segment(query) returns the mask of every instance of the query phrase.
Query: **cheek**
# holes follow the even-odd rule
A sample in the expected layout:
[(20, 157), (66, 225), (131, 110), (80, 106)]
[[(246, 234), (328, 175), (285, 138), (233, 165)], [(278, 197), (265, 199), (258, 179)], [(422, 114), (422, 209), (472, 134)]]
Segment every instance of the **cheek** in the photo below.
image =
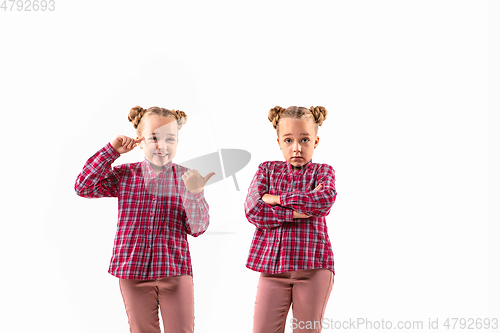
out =
[(143, 150), (145, 154), (149, 154), (153, 153), (156, 149), (156, 147), (154, 143), (148, 143), (143, 146)]

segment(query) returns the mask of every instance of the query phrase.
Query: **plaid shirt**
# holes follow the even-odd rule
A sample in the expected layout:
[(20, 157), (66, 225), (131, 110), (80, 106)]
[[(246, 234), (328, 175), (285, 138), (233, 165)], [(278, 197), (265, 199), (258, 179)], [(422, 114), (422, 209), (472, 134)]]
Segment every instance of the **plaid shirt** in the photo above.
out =
[[(255, 225), (256, 229), (252, 242), (246, 266), (254, 271), (276, 274), (288, 271), (322, 268), (326, 268), (334, 271), (334, 261), (332, 249), (327, 230), (326, 218), (336, 198), (335, 175), (333, 168), (326, 164), (317, 164), (310, 161), (298, 170), (294, 172), (291, 164), (285, 161), (273, 161), (261, 163), (250, 185), (245, 203), (245, 214), (250, 223)], [(280, 205), (272, 206), (264, 202), (261, 198), (266, 193), (273, 195), (280, 195)], [(293, 219), (293, 210), (311, 216), (306, 219)], [(318, 184), (322, 184), (322, 188), (316, 191), (312, 191)]]
[(112, 163), (121, 155), (108, 143), (87, 161), (75, 184), (76, 193), (80, 196), (89, 198), (118, 197), (118, 221), (112, 256), (108, 273), (120, 278), (145, 280), (177, 275), (192, 275), (191, 259), (187, 239), (187, 233), (195, 237), (205, 232), (209, 224), (208, 205), (202, 192), (198, 194), (188, 192), (181, 178), (188, 169), (171, 162), (164, 166), (157, 177), (148, 160), (111, 167)]

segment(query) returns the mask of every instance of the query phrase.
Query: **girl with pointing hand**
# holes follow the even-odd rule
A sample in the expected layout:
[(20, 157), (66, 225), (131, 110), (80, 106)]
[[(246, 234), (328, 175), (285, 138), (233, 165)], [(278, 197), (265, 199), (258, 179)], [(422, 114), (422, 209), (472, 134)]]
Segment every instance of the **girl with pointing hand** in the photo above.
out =
[[(204, 197), (203, 188), (214, 172), (202, 177), (197, 170), (191, 170), (171, 162), (176, 153), (179, 129), (187, 122), (185, 112), (155, 107), (144, 109), (138, 106), (131, 109), (128, 116), (137, 132), (137, 139), (119, 135), (90, 158), (86, 163), (75, 184), (76, 193), (80, 196), (89, 198), (118, 197), (118, 221), (112, 256), (108, 272), (119, 279), (119, 284), (128, 317), (131, 332), (160, 332), (158, 308), (161, 313), (164, 325), (164, 332), (194, 332), (194, 298), (191, 261), (187, 238), (187, 234), (197, 237), (205, 232), (209, 223), (208, 205)], [(119, 156), (132, 150), (139, 146), (146, 158), (141, 162), (123, 164), (112, 167), (111, 165)]]

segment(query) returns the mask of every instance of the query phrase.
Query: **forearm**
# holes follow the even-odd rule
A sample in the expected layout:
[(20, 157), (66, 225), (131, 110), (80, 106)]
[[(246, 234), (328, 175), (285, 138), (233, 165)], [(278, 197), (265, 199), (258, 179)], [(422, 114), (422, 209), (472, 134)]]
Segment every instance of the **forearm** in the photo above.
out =
[(250, 185), (245, 203), (245, 214), (249, 222), (253, 224), (257, 227), (266, 229), (279, 227), (288, 222), (293, 222), (293, 210), (279, 205), (279, 201), (279, 196), (272, 195), (268, 194), (269, 189), (268, 184), (269, 179), (268, 170), (268, 163), (263, 163), (259, 165), (259, 169), (255, 175)]
[(279, 200), (281, 206), (289, 208), (300, 213), (312, 216), (317, 216), (319, 217), (328, 215), (328, 214), (336, 199), (336, 190), (330, 186), (317, 191), (298, 192), (285, 193), (281, 194)]
[(259, 198), (256, 197), (252, 199), (247, 198), (245, 205), (245, 214), (249, 222), (250, 222), (259, 228), (272, 228), (279, 227), (287, 222), (292, 222), (293, 216), (293, 211), (289, 209), (279, 206), (272, 206), (268, 204)]
[(183, 196), (183, 205), (185, 210), (186, 216), (185, 224), (187, 233), (195, 237), (196, 237), (204, 233), (207, 229), (209, 225), (209, 207), (207, 202), (202, 192), (195, 194), (191, 194), (186, 191)]
[[(266, 203), (273, 207), (279, 206), (281, 204), (279, 195), (264, 194), (261, 199)], [(295, 219), (304, 219), (310, 217), (309, 215), (303, 214), (293, 210), (292, 213), (292, 218)]]
[(90, 158), (86, 162), (81, 172), (76, 179), (74, 187), (77, 195), (84, 197), (92, 198), (108, 196), (115, 196), (115, 193), (117, 181), (116, 175), (113, 174), (111, 166), (112, 162), (120, 156), (112, 147), (109, 143)]

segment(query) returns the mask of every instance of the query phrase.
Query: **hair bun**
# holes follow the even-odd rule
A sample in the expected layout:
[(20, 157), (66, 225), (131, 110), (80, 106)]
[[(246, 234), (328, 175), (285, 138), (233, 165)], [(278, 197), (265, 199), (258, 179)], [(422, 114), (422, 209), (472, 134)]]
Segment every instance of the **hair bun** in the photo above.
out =
[(143, 108), (139, 106), (135, 106), (130, 110), (128, 115), (128, 119), (133, 125), (136, 130), (141, 120), (141, 119), (146, 112), (146, 109)]
[(311, 106), (310, 109), (311, 112), (314, 117), (316, 123), (320, 126), (321, 126), (324, 120), (326, 120), (328, 111), (322, 106), (317, 106), (315, 107)]
[(270, 110), (268, 114), (268, 119), (271, 123), (272, 122), (274, 128), (276, 129), (281, 115), (286, 109), (279, 106), (276, 106)]
[(187, 116), (185, 112), (183, 111), (176, 110), (172, 109), (171, 112), (174, 116), (176, 120), (178, 125), (178, 129), (182, 129), (181, 128), (187, 121)]

